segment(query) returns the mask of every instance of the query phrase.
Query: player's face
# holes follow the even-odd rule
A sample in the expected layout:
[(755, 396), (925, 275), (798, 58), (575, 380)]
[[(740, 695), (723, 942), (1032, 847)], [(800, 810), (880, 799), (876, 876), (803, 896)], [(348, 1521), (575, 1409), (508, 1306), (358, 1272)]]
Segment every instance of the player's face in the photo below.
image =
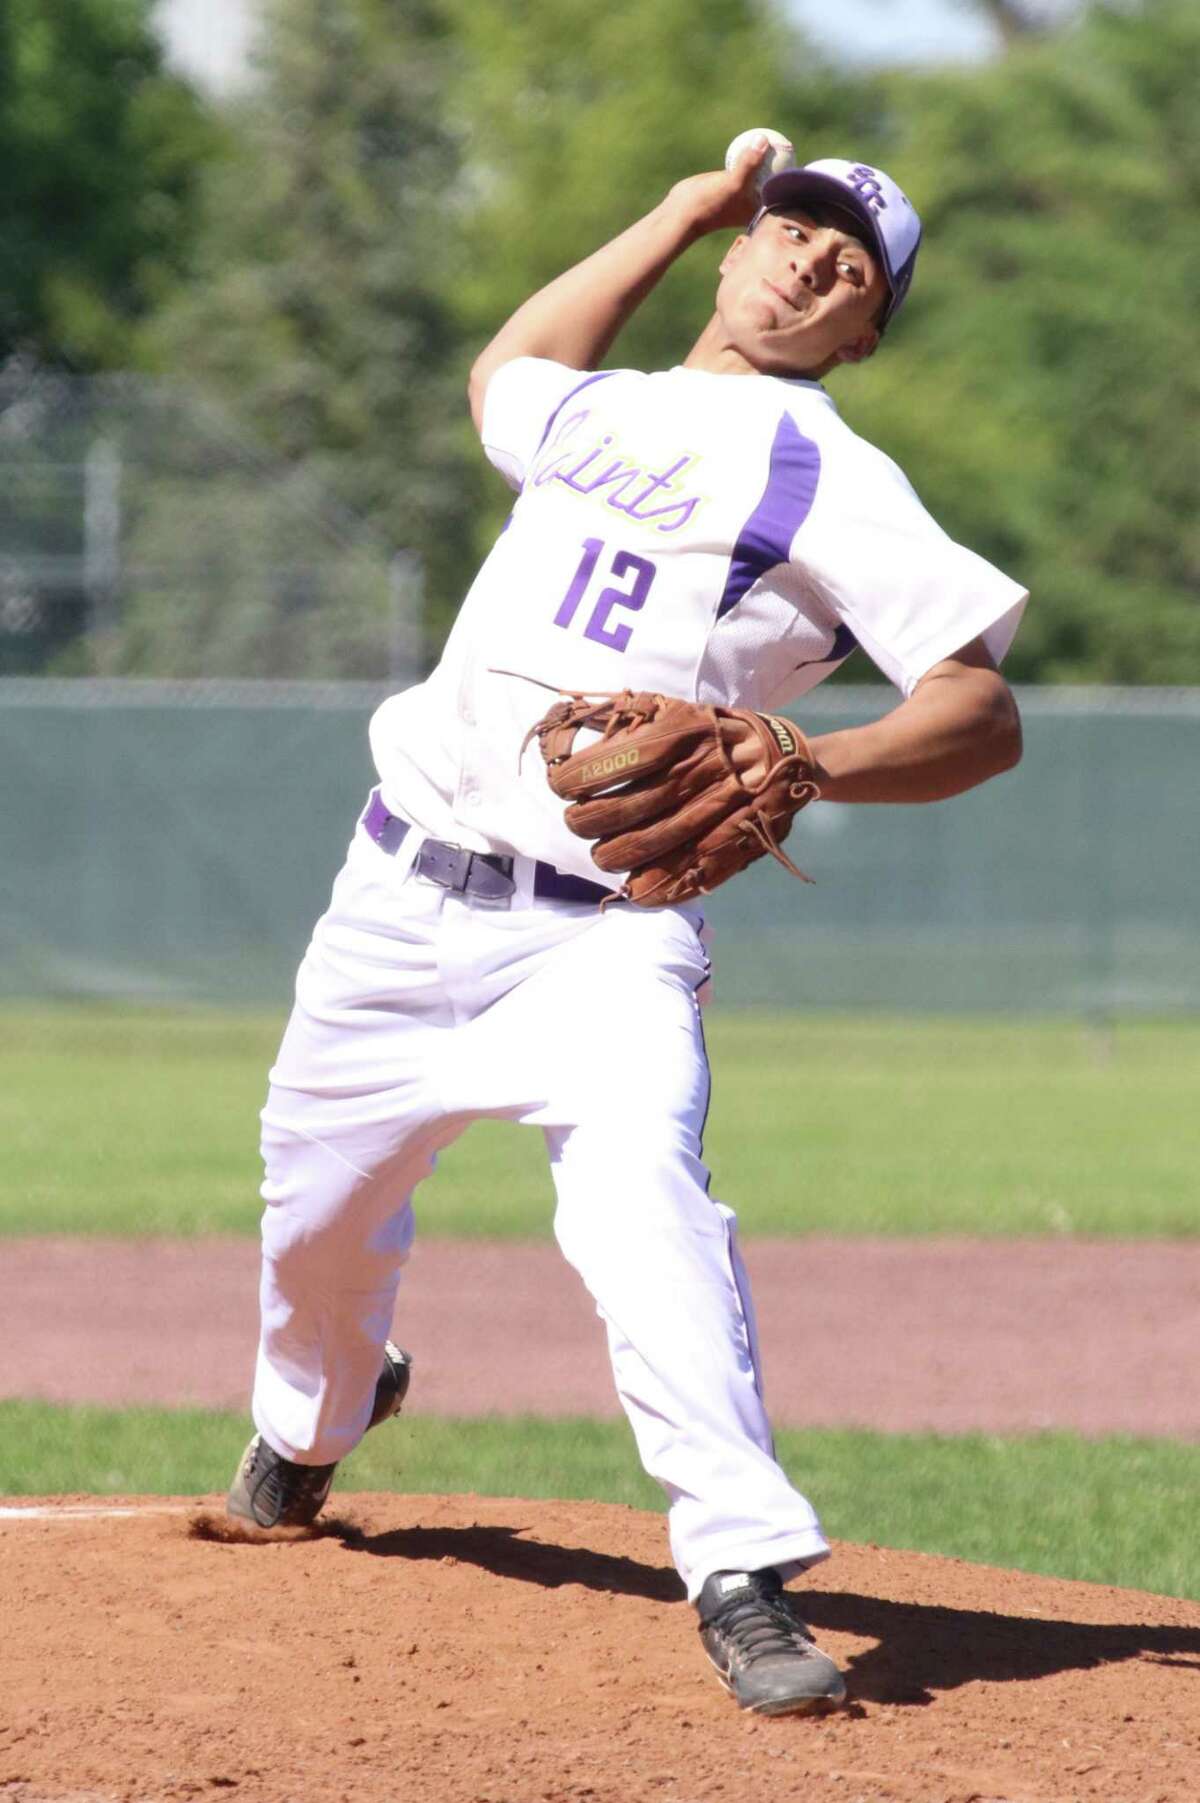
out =
[(859, 361), (874, 349), (879, 335), (874, 319), (889, 292), (883, 270), (868, 247), (837, 223), (824, 223), (800, 210), (765, 215), (753, 232), (738, 238), (723, 261), (715, 308), (732, 354), (761, 373), (823, 373), (841, 361)]

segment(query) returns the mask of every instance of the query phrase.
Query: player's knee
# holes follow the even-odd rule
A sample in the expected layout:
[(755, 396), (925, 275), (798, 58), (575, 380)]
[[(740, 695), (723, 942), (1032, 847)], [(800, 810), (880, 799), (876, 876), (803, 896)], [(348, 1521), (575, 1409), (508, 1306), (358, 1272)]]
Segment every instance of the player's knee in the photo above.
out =
[(302, 1192), (265, 1182), (262, 1191), (267, 1204), (262, 1220), (262, 1251), (285, 1283), (319, 1282), (332, 1288), (343, 1282), (367, 1289), (386, 1282), (407, 1259), (414, 1236), (414, 1215), (408, 1199), (390, 1200), (382, 1207), (380, 1196), (372, 1197), (373, 1207), (357, 1206), (354, 1198), (341, 1194)]
[(702, 1160), (698, 1142), (690, 1136), (683, 1142), (676, 1136), (626, 1139), (614, 1133), (603, 1148), (580, 1156), (574, 1169), (560, 1171), (554, 1231), (567, 1258), (577, 1264), (576, 1249), (591, 1247), (598, 1232), (623, 1246), (645, 1245), (652, 1234), (674, 1241), (682, 1234), (725, 1232), (708, 1190), (709, 1173)]

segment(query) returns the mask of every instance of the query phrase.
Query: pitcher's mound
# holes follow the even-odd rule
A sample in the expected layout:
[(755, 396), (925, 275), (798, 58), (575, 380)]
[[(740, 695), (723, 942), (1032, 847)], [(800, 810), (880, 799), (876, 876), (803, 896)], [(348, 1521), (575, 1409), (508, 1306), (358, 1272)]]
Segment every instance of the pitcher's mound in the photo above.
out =
[(231, 1542), (194, 1502), (76, 1498), (0, 1509), (0, 1585), (6, 1624), (0, 1647), (0, 1798), (101, 1803), (236, 1795), (272, 1803), (760, 1803), (835, 1798), (852, 1803), (1063, 1803), (1096, 1797), (1111, 1803), (1194, 1803), (1200, 1783), (1200, 1605), (873, 1548), (842, 1546), (802, 1591), (802, 1608), (822, 1643), (848, 1670), (851, 1707), (828, 1719), (742, 1717), (712, 1677), (666, 1554), (663, 1519), (621, 1507), (481, 1498), (361, 1495), (336, 1498), (337, 1519), (318, 1537), (278, 1545)]

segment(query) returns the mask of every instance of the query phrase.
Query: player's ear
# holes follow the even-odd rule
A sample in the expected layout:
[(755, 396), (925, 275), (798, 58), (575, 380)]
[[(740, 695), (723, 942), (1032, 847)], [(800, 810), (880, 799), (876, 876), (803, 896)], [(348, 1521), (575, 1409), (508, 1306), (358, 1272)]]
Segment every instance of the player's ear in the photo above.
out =
[(840, 363), (856, 363), (866, 360), (878, 346), (880, 334), (873, 326), (839, 349), (835, 359)]

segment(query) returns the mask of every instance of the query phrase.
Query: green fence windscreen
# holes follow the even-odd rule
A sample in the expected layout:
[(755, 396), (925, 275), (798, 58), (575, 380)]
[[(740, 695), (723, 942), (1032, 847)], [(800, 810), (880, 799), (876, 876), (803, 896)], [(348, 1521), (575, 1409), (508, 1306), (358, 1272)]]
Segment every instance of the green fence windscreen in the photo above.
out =
[[(1200, 697), (1188, 691), (1033, 691), (1022, 694), (1026, 755), (1019, 769), (959, 799), (927, 807), (814, 806), (797, 821), (787, 848), (817, 882), (802, 887), (767, 860), (711, 899), (716, 1000), (725, 1005), (1099, 1013), (1200, 1009)], [(0, 683), (0, 996), (284, 1005), (294, 971), (372, 780), (365, 725), (382, 692), (367, 685), (231, 685), (13, 680)], [(815, 733), (871, 717), (890, 705), (888, 690), (837, 688), (807, 699), (796, 714)]]

